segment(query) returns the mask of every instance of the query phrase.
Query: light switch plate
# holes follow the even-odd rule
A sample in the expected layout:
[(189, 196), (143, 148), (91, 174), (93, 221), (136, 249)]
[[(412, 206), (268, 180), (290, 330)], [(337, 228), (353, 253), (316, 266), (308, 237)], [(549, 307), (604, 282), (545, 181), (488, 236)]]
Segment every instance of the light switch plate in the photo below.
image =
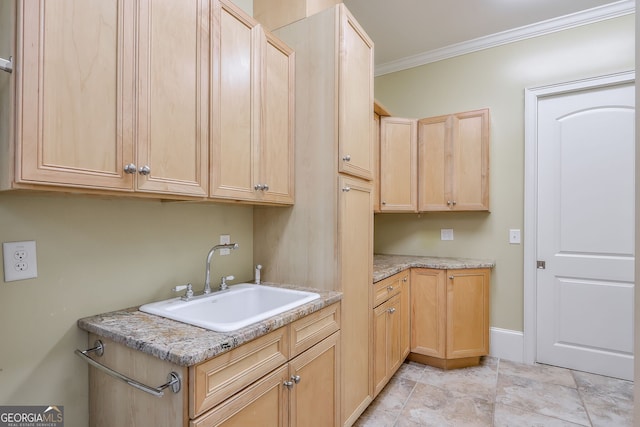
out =
[(20, 242), (7, 242), (3, 243), (4, 275), (4, 281), (7, 282), (33, 278), (37, 278), (37, 268), (36, 245), (36, 241), (22, 241)]
[(509, 232), (509, 243), (512, 244), (520, 244), (521, 242), (521, 234), (520, 229), (510, 229)]
[(453, 229), (441, 229), (441, 240), (445, 241), (446, 240), (454, 240), (454, 238)]
[[(228, 244), (231, 242), (230, 237), (230, 235), (223, 234), (225, 235), (220, 235), (219, 243), (222, 244)], [(219, 254), (222, 255), (229, 255), (230, 253), (230, 249), (220, 249)]]

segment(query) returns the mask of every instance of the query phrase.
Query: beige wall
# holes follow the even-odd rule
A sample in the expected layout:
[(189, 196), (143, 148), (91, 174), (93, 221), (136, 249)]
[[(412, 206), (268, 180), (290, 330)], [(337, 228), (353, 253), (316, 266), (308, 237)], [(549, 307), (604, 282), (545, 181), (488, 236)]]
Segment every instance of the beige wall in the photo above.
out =
[[(490, 258), (496, 261), (491, 290), (491, 326), (523, 331), (523, 246), (508, 244), (508, 231), (511, 227), (523, 230), (524, 144), (524, 88), (539, 86), (634, 69), (634, 16), (630, 15), (473, 53), (376, 78), (375, 97), (396, 116), (420, 118), (487, 107), (491, 108), (491, 168), (490, 179), (491, 213), (389, 214), (375, 215), (375, 251), (385, 253)], [(455, 241), (440, 241), (440, 228), (454, 228)]]
[(232, 241), (239, 242), (239, 249), (224, 257), (216, 254), (213, 259), (212, 276), (216, 282), (223, 274), (234, 274), (239, 282), (252, 279), (253, 245), (252, 229), (253, 207), (112, 198), (108, 199), (59, 195), (0, 194), (0, 242), (35, 240), (37, 245), (38, 279), (0, 283), (0, 405), (13, 404), (64, 405), (66, 426), (88, 426), (88, 365), (72, 353), (75, 348), (87, 348), (87, 334), (75, 327), (78, 318), (172, 297), (171, 287), (191, 281), (198, 291), (203, 286), (207, 251), (218, 242), (220, 234), (231, 234)]

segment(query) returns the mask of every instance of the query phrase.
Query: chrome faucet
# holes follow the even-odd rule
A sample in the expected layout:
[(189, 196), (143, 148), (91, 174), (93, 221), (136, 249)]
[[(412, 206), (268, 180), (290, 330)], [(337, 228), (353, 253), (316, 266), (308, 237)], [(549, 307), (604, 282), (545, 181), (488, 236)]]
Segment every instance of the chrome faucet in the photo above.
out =
[(211, 260), (213, 255), (216, 250), (221, 249), (238, 249), (238, 243), (230, 243), (228, 244), (220, 244), (213, 247), (209, 252), (207, 256), (206, 267), (206, 274), (205, 281), (204, 294), (208, 294), (211, 293), (210, 276), (210, 272)]

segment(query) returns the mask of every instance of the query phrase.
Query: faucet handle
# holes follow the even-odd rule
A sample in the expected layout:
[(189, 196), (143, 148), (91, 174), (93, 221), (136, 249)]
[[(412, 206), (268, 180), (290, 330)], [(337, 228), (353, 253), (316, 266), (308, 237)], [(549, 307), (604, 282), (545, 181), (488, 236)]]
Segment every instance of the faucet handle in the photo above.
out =
[(235, 279), (236, 278), (232, 275), (227, 275), (229, 276), (224, 276), (221, 278), (221, 282), (225, 284), (228, 279), (230, 281)]
[(177, 292), (181, 292), (181, 291), (186, 289), (185, 295), (181, 297), (182, 299), (187, 300), (193, 297), (194, 294), (192, 288), (192, 283), (187, 283), (189, 284), (176, 286), (172, 289), (172, 291)]

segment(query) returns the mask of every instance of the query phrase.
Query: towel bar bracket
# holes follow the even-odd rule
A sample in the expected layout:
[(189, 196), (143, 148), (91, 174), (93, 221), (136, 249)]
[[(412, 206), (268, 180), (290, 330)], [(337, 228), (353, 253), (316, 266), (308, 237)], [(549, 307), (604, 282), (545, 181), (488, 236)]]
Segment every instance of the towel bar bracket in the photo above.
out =
[(9, 59), (0, 58), (0, 70), (10, 73), (12, 73), (13, 69), (13, 58), (9, 56)]
[(103, 356), (105, 347), (101, 340), (96, 340), (94, 343), (94, 347), (83, 351), (76, 349), (75, 354), (82, 358), (92, 366), (109, 375), (124, 382), (137, 389), (153, 395), (157, 397), (162, 397), (164, 394), (164, 390), (168, 388), (174, 393), (180, 392), (181, 388), (181, 379), (179, 374), (173, 371), (168, 374), (166, 383), (157, 387), (152, 387), (139, 382), (124, 375), (110, 368), (91, 358), (88, 354), (93, 352), (99, 357)]

